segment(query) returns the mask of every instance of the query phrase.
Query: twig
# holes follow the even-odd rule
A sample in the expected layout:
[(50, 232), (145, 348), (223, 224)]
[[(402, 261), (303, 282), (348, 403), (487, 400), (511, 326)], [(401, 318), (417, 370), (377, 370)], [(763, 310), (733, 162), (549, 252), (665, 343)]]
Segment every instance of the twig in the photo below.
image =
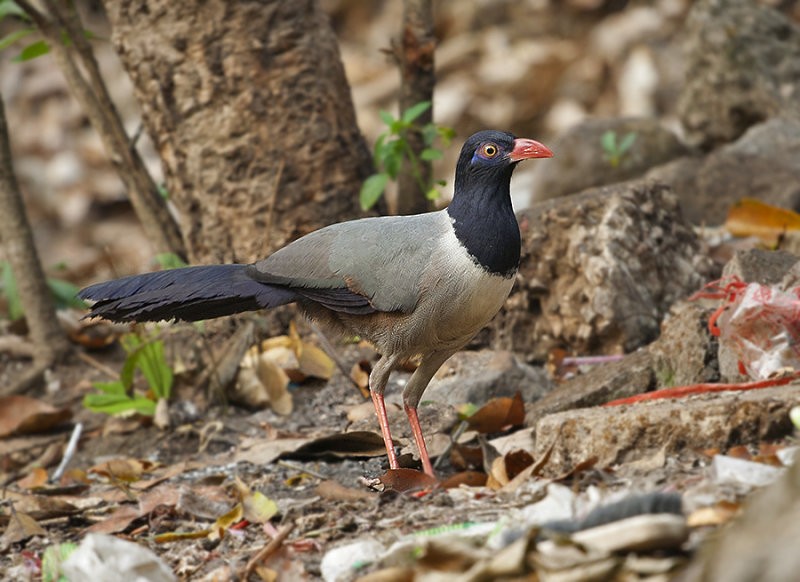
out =
[(74, 428), (63, 455), (62, 461), (50, 477), (50, 482), (53, 483), (58, 482), (71, 461), (76, 451), (79, 440), (82, 433), (83, 424), (79, 422), (74, 427)]
[(35, 346), (21, 337), (17, 336), (5, 336), (0, 338), (0, 352), (7, 353), (15, 357), (32, 358), (35, 356), (36, 352)]
[[(185, 250), (180, 233), (141, 158), (130, 142), (121, 120), (104, 84), (90, 46), (83, 33), (77, 14), (73, 12), (65, 17), (59, 2), (55, 0), (43, 0), (44, 5), (53, 21), (33, 6), (29, 0), (21, 0), (16, 4), (25, 11), (50, 45), (51, 53), (66, 79), (71, 90), (103, 143), (105, 149), (126, 187), (130, 201), (151, 243), (159, 252), (172, 252), (185, 259)], [(81, 71), (63, 37), (65, 32), (88, 75), (88, 81)]]
[(105, 374), (110, 378), (115, 379), (119, 378), (119, 373), (87, 354), (80, 351), (76, 351), (77, 358)]
[(242, 574), (242, 579), (246, 580), (256, 567), (260, 563), (266, 560), (279, 549), (283, 542), (293, 530), (295, 526), (294, 522), (281, 527), (278, 531), (276, 536), (271, 539), (269, 543), (256, 554), (247, 564)]
[(320, 473), (310, 469), (301, 466), (286, 460), (280, 459), (276, 462), (277, 465), (294, 470), (306, 473), (316, 478), (327, 481), (328, 477)]

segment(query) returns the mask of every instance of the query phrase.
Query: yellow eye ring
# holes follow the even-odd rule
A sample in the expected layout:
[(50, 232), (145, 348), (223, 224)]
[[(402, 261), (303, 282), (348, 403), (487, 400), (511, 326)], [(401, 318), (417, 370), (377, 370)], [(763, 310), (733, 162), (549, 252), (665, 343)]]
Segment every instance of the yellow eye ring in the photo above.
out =
[(483, 144), (481, 151), (483, 156), (487, 158), (492, 158), (496, 156), (499, 152), (499, 148), (495, 144), (491, 143)]

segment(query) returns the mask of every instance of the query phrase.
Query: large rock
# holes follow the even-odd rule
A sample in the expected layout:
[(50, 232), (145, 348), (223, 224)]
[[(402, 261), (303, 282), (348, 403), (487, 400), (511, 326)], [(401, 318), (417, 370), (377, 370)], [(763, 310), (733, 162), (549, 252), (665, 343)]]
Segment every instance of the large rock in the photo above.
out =
[[(576, 193), (591, 187), (621, 182), (641, 175), (649, 169), (686, 154), (687, 150), (670, 131), (664, 128), (654, 119), (641, 118), (588, 119), (575, 126), (558, 138), (552, 146), (555, 157), (546, 164), (538, 164), (534, 169), (532, 196), (534, 202)], [(610, 131), (614, 132), (618, 145), (628, 133), (636, 136), (632, 146), (620, 156), (616, 163), (612, 161), (603, 146), (603, 135)]]
[(712, 263), (701, 251), (697, 237), (681, 218), (675, 196), (663, 185), (641, 182), (631, 182), (591, 190), (581, 194), (539, 204), (519, 214), (523, 232), (523, 253), (518, 282), (504, 309), (491, 326), (491, 342), (497, 347), (543, 359), (551, 347), (568, 347), (579, 354), (628, 352), (651, 341), (658, 335), (661, 320), (672, 304), (703, 286), (714, 275)]
[(687, 19), (686, 32), (688, 40), (686, 85), (679, 98), (678, 111), (691, 143), (707, 148), (735, 140), (751, 126), (778, 115), (800, 118), (800, 29), (777, 11), (750, 0), (698, 0), (694, 5)]
[(729, 208), (736, 202), (745, 197), (756, 198), (770, 204), (800, 211), (800, 119), (780, 117), (751, 127), (736, 142), (717, 149), (704, 158), (682, 157), (651, 170), (646, 177), (668, 184), (678, 196), (684, 217), (691, 223), (698, 224), (718, 225), (725, 221)]
[(725, 448), (741, 444), (756, 444), (765, 439), (777, 439), (791, 433), (792, 425), (788, 417), (788, 411), (800, 401), (799, 384), (742, 392), (727, 392), (669, 400), (656, 400), (626, 406), (585, 408), (548, 415), (538, 421), (535, 431), (535, 458), (542, 458), (552, 446), (552, 452), (545, 470), (548, 475), (561, 474), (592, 458), (596, 458), (598, 468), (633, 461), (662, 452), (667, 455), (678, 453), (686, 449)]

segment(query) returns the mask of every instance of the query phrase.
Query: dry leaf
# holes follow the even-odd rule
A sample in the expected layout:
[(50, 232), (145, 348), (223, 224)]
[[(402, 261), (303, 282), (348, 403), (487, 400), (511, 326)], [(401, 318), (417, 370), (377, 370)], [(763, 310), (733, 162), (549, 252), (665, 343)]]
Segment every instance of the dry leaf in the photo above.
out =
[(316, 494), (325, 499), (333, 501), (341, 501), (350, 502), (371, 499), (375, 496), (366, 491), (358, 489), (347, 487), (333, 480), (324, 480), (315, 489)]
[(287, 415), (291, 414), (293, 407), (293, 403), (291, 395), (288, 390), (289, 383), (289, 379), (286, 373), (278, 366), (273, 362), (266, 358), (262, 357), (258, 363), (258, 377), (265, 389), (269, 398), (271, 408), (277, 413), (283, 415)]
[(371, 431), (354, 431), (350, 432), (334, 434), (319, 438), (304, 444), (291, 453), (280, 455), (285, 458), (315, 458), (329, 456), (338, 457), (370, 457), (381, 456), (386, 453), (385, 445), (381, 436)]
[(436, 486), (438, 482), (436, 478), (419, 471), (411, 469), (399, 468), (401, 469), (390, 469), (383, 475), (378, 478), (387, 490), (392, 490), (398, 492), (405, 492), (425, 490), (429, 490)]
[(487, 481), (487, 475), (484, 473), (476, 471), (463, 471), (452, 476), (441, 482), (442, 488), (447, 489), (458, 487), (462, 485), (473, 487), (481, 487), (486, 485)]
[(46, 431), (69, 419), (72, 415), (69, 409), (57, 409), (42, 401), (25, 396), (13, 395), (0, 398), (0, 438), (13, 434), (28, 434)]
[(113, 481), (121, 481), (127, 483), (132, 483), (139, 480), (144, 473), (151, 471), (161, 465), (159, 465), (150, 461), (134, 459), (114, 459), (95, 466), (89, 469), (89, 473), (105, 477)]
[(44, 487), (47, 483), (48, 479), (47, 471), (44, 468), (38, 467), (32, 470), (27, 476), (17, 482), (17, 484), (20, 488), (29, 489), (35, 489)]
[(300, 351), (298, 355), (300, 371), (306, 376), (327, 380), (331, 378), (335, 369), (335, 364), (331, 358), (321, 349), (311, 344), (306, 343), (302, 343)]
[(733, 205), (729, 211), (724, 227), (734, 236), (755, 236), (767, 244), (773, 246), (777, 244), (782, 234), (788, 231), (795, 231), (800, 230), (800, 214), (787, 209), (770, 205), (756, 199), (744, 198)]
[(210, 529), (208, 536), (208, 538), (212, 540), (221, 539), (229, 528), (243, 519), (244, 515), (243, 503), (237, 503), (230, 511), (218, 518)]
[(711, 506), (700, 508), (692, 512), (687, 518), (687, 526), (692, 527), (715, 526), (721, 525), (729, 521), (738, 514), (741, 508), (741, 504), (723, 500)]
[(513, 398), (504, 397), (494, 398), (488, 402), (475, 413), (467, 419), (470, 428), (484, 434), (500, 432), (510, 427), (524, 424), (524, 404), (518, 391)]
[(369, 388), (369, 376), (371, 372), (371, 364), (366, 360), (360, 360), (359, 362), (355, 363), (351, 369), (350, 374), (351, 379), (355, 382), (364, 397), (369, 398), (370, 397)]
[(46, 532), (37, 522), (33, 517), (25, 513), (14, 511), (9, 519), (9, 522), (2, 537), (2, 545), (6, 547), (11, 544), (17, 543), (34, 536), (47, 536)]

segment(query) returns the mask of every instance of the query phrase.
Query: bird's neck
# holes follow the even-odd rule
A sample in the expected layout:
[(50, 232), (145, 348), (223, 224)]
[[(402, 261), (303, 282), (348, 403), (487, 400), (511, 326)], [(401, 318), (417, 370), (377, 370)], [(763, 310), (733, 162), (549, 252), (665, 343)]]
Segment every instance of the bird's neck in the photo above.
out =
[(457, 188), (453, 200), (446, 210), (453, 223), (453, 227), (457, 238), (477, 264), (490, 273), (506, 277), (513, 276), (519, 265), (521, 241), (519, 227), (511, 205), (509, 180), (504, 180), (500, 183), (482, 191), (471, 188), (464, 190)]

